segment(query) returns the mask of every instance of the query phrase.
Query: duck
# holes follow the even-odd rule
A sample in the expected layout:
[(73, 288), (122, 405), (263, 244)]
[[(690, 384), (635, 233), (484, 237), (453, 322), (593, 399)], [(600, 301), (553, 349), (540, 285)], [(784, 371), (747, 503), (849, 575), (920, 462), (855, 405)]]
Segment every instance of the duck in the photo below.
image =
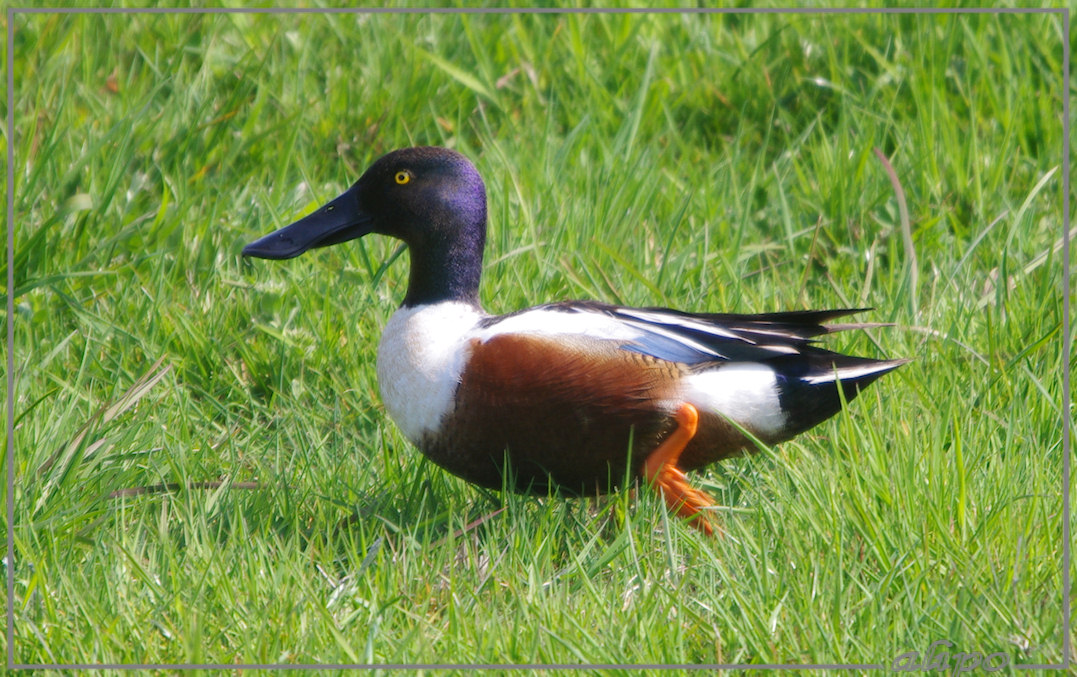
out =
[(500, 315), (486, 313), (478, 299), (487, 227), (487, 196), (484, 182), (471, 160), (453, 149), (429, 146), (398, 149), (378, 158), (348, 190), (310, 214), (243, 247), (242, 256), (278, 261), (375, 233), (403, 240), (410, 254), (410, 273), (403, 301), (387, 321), (377, 349), (376, 372), (382, 403), (404, 437), (438, 466), (476, 486), (531, 494), (596, 495), (641, 482), (659, 493), (671, 512), (712, 536), (714, 499), (690, 483), (686, 474), (718, 461), (790, 439), (838, 413), (868, 385), (909, 360), (884, 360), (838, 354), (815, 345), (817, 337), (839, 330), (881, 325), (871, 324), (829, 324), (831, 320), (870, 309), (803, 310), (757, 314), (687, 312), (661, 307), (627, 307), (594, 301), (556, 301)]

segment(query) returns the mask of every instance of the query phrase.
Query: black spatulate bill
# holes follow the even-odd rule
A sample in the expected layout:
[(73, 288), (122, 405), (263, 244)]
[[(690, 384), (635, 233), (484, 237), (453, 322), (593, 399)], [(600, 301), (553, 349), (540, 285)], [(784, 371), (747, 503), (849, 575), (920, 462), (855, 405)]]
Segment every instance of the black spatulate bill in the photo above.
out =
[(295, 257), (310, 249), (328, 246), (361, 237), (369, 233), (372, 219), (360, 206), (355, 185), (338, 197), (304, 218), (248, 244), (242, 251), (243, 256), (267, 259), (286, 259)]

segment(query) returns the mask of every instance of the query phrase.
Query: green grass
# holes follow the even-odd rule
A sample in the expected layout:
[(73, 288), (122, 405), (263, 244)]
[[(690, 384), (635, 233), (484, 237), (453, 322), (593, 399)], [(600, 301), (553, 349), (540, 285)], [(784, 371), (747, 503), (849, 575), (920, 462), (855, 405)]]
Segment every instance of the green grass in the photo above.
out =
[[(19, 663), (881, 663), (945, 638), (958, 651), (1003, 652), (1010, 664), (1062, 661), (1061, 560), (1062, 374), (1061, 257), (1061, 19), (1056, 15), (453, 16), (53, 15), (16, 16), (15, 78), (15, 298), (15, 448), (15, 645), (4, 648)], [(493, 313), (566, 297), (736, 312), (873, 305), (866, 319), (896, 326), (826, 339), (834, 350), (916, 360), (867, 390), (844, 414), (773, 450), (711, 467), (693, 480), (718, 497), (725, 538), (710, 540), (667, 515), (659, 497), (640, 490), (582, 502), (479, 491), (424, 460), (387, 419), (377, 394), (373, 355), (381, 328), (404, 294), (408, 262), (394, 241), (373, 237), (280, 263), (240, 260), (241, 246), (337, 195), (380, 153), (409, 144), (448, 144), (472, 157), (487, 181), (491, 222), (482, 298)], [(895, 190), (874, 148), (888, 156), (906, 196), (915, 260), (905, 248)], [(220, 480), (225, 486), (117, 496), (122, 489)]]

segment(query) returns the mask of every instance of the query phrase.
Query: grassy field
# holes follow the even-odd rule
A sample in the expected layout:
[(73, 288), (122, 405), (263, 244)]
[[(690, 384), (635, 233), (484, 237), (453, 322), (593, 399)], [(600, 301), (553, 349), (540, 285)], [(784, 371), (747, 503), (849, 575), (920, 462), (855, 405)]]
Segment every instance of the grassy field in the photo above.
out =
[[(993, 665), (1062, 661), (1062, 128), (1062, 21), (1058, 15), (38, 15), (17, 15), (14, 51), (14, 277), (15, 451), (15, 644), (3, 648), (19, 663), (890, 663), (943, 639), (953, 652), (996, 654)], [(916, 358), (866, 391), (845, 413), (788, 443), (710, 468), (693, 480), (719, 499), (724, 538), (710, 539), (668, 516), (659, 498), (646, 490), (587, 500), (521, 497), (474, 489), (424, 460), (387, 419), (377, 392), (373, 357), (381, 328), (403, 296), (408, 266), (395, 241), (374, 237), (282, 262), (240, 260), (241, 246), (339, 194), (382, 152), (417, 143), (452, 146), (472, 158), (488, 183), (491, 224), (481, 299), (492, 313), (568, 297), (735, 313), (871, 305), (863, 319), (896, 326), (828, 338), (827, 347), (868, 356)]]

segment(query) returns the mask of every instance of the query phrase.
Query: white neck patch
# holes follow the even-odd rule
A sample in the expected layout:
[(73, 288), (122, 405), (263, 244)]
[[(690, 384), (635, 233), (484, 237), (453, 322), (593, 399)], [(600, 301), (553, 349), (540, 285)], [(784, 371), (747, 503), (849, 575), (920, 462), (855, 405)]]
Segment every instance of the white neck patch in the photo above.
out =
[(379, 389), (386, 409), (406, 437), (414, 444), (418, 444), (423, 435), (437, 430), (444, 415), (452, 410), (452, 401), (469, 353), (467, 343), (470, 333), (485, 314), (472, 304), (448, 301), (398, 309), (387, 324), (378, 347), (377, 370)]

